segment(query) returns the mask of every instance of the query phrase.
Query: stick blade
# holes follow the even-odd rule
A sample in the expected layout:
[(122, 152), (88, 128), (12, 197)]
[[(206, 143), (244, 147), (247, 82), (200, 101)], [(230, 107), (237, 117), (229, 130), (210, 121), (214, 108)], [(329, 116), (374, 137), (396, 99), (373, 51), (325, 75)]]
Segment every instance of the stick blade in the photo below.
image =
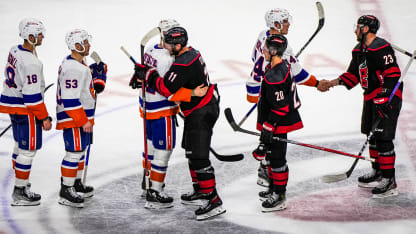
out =
[(241, 154), (227, 155), (221, 155), (217, 153), (212, 150), (211, 153), (213, 153), (216, 158), (220, 161), (229, 162), (231, 162), (242, 161), (240, 160), (244, 159), (244, 155), (240, 153)]
[(156, 27), (151, 30), (142, 38), (141, 42), (141, 46), (146, 46), (147, 42), (153, 37), (160, 34), (160, 28), (158, 27)]
[(96, 51), (93, 51), (90, 56), (95, 62), (96, 63), (98, 64), (99, 63), (102, 61), (100, 57)]
[(318, 25), (319, 28), (322, 28), (324, 25), (325, 19), (325, 15), (323, 6), (321, 2), (316, 2), (316, 6), (318, 11), (319, 20)]
[(326, 175), (322, 177), (322, 181), (325, 183), (331, 183), (338, 182), (344, 180), (346, 180), (348, 177), (346, 173), (341, 173), (343, 174), (331, 175)]
[(238, 129), (238, 127), (234, 119), (232, 112), (230, 108), (226, 108), (224, 111), (225, 116), (230, 125), (234, 131), (237, 131)]

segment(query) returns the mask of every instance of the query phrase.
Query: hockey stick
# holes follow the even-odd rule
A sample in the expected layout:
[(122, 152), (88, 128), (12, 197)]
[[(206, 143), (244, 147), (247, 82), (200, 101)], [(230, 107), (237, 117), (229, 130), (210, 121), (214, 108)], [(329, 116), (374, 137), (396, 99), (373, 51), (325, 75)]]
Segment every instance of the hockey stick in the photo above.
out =
[(305, 44), (299, 51), (295, 56), (297, 58), (309, 44), (317, 34), (322, 28), (324, 25), (325, 19), (324, 10), (322, 5), (321, 2), (316, 2), (316, 6), (318, 11), (319, 20), (318, 22), (318, 26), (315, 31), (309, 39)]
[[(323, 7), (321, 3), (322, 2), (316, 2), (316, 8), (317, 6), (319, 20), (318, 21), (318, 25), (315, 31), (312, 35), (304, 45), (298, 52), (295, 56), (297, 59), (303, 51), (309, 44), (323, 27), (325, 22), (325, 16)], [(241, 126), (256, 107), (257, 105), (257, 103), (255, 103), (248, 112), (242, 119), (238, 124), (238, 126)]]
[(392, 47), (396, 50), (404, 54), (405, 55), (410, 56), (408, 57), (412, 57), (412, 55), (415, 60), (416, 58), (416, 57), (409, 52), (401, 48), (394, 44), (391, 44)]
[[(229, 162), (233, 162), (242, 160), (244, 157), (244, 155), (240, 153), (240, 154), (225, 155), (219, 154), (211, 147), (209, 149), (212, 154), (220, 161)], [(184, 115), (183, 117), (182, 113), (179, 113), (179, 115), (184, 121)]]
[[(273, 139), (274, 140), (280, 141), (288, 143), (306, 147), (315, 149), (332, 153), (346, 156), (369, 161), (373, 162), (375, 160), (371, 158), (366, 158), (359, 155), (356, 155), (324, 147), (303, 143), (274, 136)], [(224, 112), (228, 122), (229, 122), (234, 131), (237, 131), (249, 134), (251, 135), (260, 136), (260, 133), (248, 130), (242, 128), (237, 125), (234, 119), (230, 108), (226, 108)]]
[[(351, 166), (345, 173), (333, 175), (326, 175), (322, 177), (322, 181), (326, 183), (329, 183), (341, 181), (346, 179), (350, 177), (358, 162), (357, 158)], [(411, 57), (404, 70), (401, 77), (400, 78), (396, 84), (392, 92), (389, 97), (388, 102), (390, 103), (395, 94), (399, 87), (403, 79), (407, 73), (416, 55), (416, 50), (409, 56)], [(361, 148), (358, 154), (359, 155), (361, 155), (365, 149), (369, 141), (373, 135), (376, 128), (379, 124), (381, 121), (381, 117), (378, 117), (372, 127), (370, 133), (369, 133), (365, 142)]]
[[(89, 162), (90, 150), (93, 139), (93, 132), (91, 132), (90, 139), (90, 144), (86, 147), (88, 147), (87, 152), (85, 158), (85, 162), (83, 175), (82, 180), (82, 184), (86, 185), (86, 181), (88, 168)], [(94, 61), (97, 65), (98, 64), (102, 61), (97, 52), (93, 51), (90, 56)], [(94, 110), (95, 112), (97, 100), (97, 95), (95, 92), (95, 97)]]
[[(12, 126), (12, 124), (10, 124), (0, 133), (0, 137), (4, 135)], [(44, 92), (45, 92), (52, 86), (53, 86), (54, 83), (49, 84), (45, 89)]]

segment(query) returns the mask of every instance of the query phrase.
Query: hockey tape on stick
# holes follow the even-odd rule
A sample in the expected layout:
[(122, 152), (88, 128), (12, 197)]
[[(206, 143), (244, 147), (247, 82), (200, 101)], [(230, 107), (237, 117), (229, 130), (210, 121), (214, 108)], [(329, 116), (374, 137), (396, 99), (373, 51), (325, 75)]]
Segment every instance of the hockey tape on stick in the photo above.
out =
[[(356, 155), (336, 150), (328, 148), (310, 144), (303, 143), (291, 140), (278, 137), (274, 136), (273, 139), (274, 140), (280, 141), (288, 143), (306, 147), (315, 149), (341, 155), (355, 158), (369, 161), (373, 162), (374, 160), (375, 159), (366, 158), (359, 155)], [(244, 129), (238, 126), (235, 121), (230, 108), (226, 108), (224, 111), (227, 120), (230, 124), (235, 132), (236, 131), (237, 131), (257, 136), (260, 136), (260, 133)]]

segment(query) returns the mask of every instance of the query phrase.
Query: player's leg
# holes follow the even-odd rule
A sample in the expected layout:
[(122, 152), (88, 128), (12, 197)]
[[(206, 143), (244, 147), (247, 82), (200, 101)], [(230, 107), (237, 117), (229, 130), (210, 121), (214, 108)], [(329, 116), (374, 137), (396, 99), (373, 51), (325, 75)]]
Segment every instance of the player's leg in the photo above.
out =
[[(84, 171), (86, 157), (86, 153), (89, 149), (88, 148), (87, 149), (83, 151), (85, 152), (79, 160), (77, 173), (74, 185), (75, 189), (77, 193), (80, 193), (83, 198), (88, 198), (93, 196), (94, 194), (94, 188), (85, 184), (82, 183), (82, 178)], [(84, 133), (85, 135), (84, 139), (87, 139), (89, 136), (90, 141), (88, 144), (87, 142), (87, 147), (91, 147), (90, 146), (92, 137), (92, 134), (90, 133)]]
[(14, 131), (15, 139), (18, 143), (17, 155), (15, 158), (14, 166), (16, 179), (15, 180), (15, 185), (12, 197), (13, 199), (12, 205), (21, 206), (40, 205), (41, 195), (30, 191), (29, 180), (33, 159), (36, 155), (36, 151), (42, 147), (42, 135), (41, 122), (37, 120), (33, 115), (13, 115), (12, 118), (13, 119), (12, 123)]
[[(267, 156), (270, 161), (270, 167), (269, 171), (272, 185), (270, 186), (269, 193), (266, 197), (267, 197), (262, 203), (262, 212), (269, 212), (278, 210), (282, 210), (286, 208), (286, 190), (288, 179), (289, 169), (287, 165), (286, 159), (287, 143), (280, 141), (275, 141), (269, 145), (270, 154), (268, 152)], [(287, 139), (287, 134), (279, 134), (275, 136), (283, 139)]]
[[(155, 148), (154, 147), (152, 137), (153, 139), (153, 130), (152, 128), (154, 120), (146, 120), (146, 127), (147, 147), (147, 168), (150, 174), (151, 172), (151, 163), (154, 158), (154, 152)], [(146, 162), (145, 156), (145, 152), (143, 150), (142, 155), (142, 162), (143, 172), (142, 181), (141, 185), (142, 191), (141, 197), (145, 198), (147, 190), (146, 192), (145, 170), (146, 166), (145, 162)], [(151, 181), (149, 181), (149, 188), (151, 185)]]
[(79, 163), (85, 152), (87, 145), (89, 142), (89, 135), (82, 130), (82, 128), (70, 128), (63, 130), (63, 135), (65, 147), (65, 155), (62, 161), (61, 166), (61, 187), (59, 195), (60, 196), (59, 203), (61, 204), (80, 208), (84, 206), (84, 198), (76, 192), (76, 190), (74, 186), (77, 175)]
[(375, 159), (375, 162), (372, 162), (372, 170), (369, 172), (359, 177), (358, 178), (358, 186), (366, 188), (373, 188), (380, 182), (381, 178), (381, 172), (379, 162), (379, 153), (376, 146), (376, 141), (375, 137), (372, 137), (369, 142), (369, 153), (370, 157)]

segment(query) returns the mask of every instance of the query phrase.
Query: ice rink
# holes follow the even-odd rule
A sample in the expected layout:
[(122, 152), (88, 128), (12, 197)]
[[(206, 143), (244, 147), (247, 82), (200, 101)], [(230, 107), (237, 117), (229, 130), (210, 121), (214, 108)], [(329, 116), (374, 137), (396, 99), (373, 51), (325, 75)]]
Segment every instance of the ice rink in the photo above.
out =
[[(342, 173), (349, 169), (354, 159), (326, 152), (289, 144), (287, 156), (290, 172), (287, 193), (287, 210), (263, 214), (257, 193), (263, 189), (256, 184), (258, 162), (253, 159), (251, 152), (257, 145), (258, 139), (253, 136), (232, 131), (222, 112), (214, 130), (212, 148), (222, 154), (245, 153), (244, 160), (237, 162), (222, 162), (211, 156), (216, 174), (217, 188), (227, 211), (224, 215), (205, 221), (195, 221), (194, 208), (180, 204), (180, 194), (191, 190), (191, 181), (184, 152), (180, 147), (183, 123), (179, 118), (177, 145), (171, 158), (166, 180), (166, 192), (174, 197), (174, 207), (166, 210), (148, 210), (144, 208), (145, 199), (141, 198), (140, 182), (142, 177), (141, 156), (143, 139), (142, 122), (138, 115), (138, 92), (127, 86), (134, 67), (120, 49), (121, 44), (138, 60), (140, 39), (163, 18), (175, 18), (189, 31), (189, 44), (200, 51), (206, 62), (212, 82), (218, 83), (221, 96), (221, 111), (230, 106), (238, 122), (246, 114), (252, 105), (246, 101), (245, 82), (251, 70), (251, 52), (259, 32), (265, 29), (264, 14), (266, 10), (277, 7), (288, 9), (294, 19), (287, 39), (296, 53), (317, 28), (318, 16), (314, 0), (269, 1), (265, 0), (248, 1), (226, 0), (165, 1), (121, 0), (67, 1), (45, 0), (36, 1), (16, 0), (0, 2), (0, 59), (5, 65), (10, 46), (23, 43), (18, 34), (18, 22), (27, 17), (37, 18), (44, 22), (47, 32), (42, 46), (36, 49), (43, 64), (46, 84), (56, 83), (58, 68), (63, 58), (70, 53), (64, 41), (66, 32), (74, 28), (86, 29), (93, 37), (91, 51), (97, 51), (108, 66), (107, 89), (98, 98), (93, 142), (88, 171), (88, 184), (96, 187), (95, 195), (87, 201), (83, 210), (57, 204), (60, 185), (60, 165), (64, 155), (64, 148), (61, 131), (53, 130), (44, 133), (44, 143), (34, 160), (30, 177), (32, 190), (42, 195), (41, 205), (34, 207), (10, 207), (14, 178), (11, 159), (13, 140), (10, 130), (0, 139), (0, 233), (231, 233), (416, 233), (416, 98), (416, 62), (412, 65), (404, 81), (404, 100), (395, 141), (396, 159), (396, 173), (399, 195), (393, 198), (373, 199), (370, 191), (357, 187), (357, 177), (371, 167), (369, 162), (361, 161), (349, 179), (337, 183), (327, 184), (321, 181), (323, 175)], [(416, 48), (416, 2), (412, 0), (321, 0), (325, 10), (325, 25), (299, 58), (306, 70), (321, 79), (333, 79), (346, 70), (351, 57), (351, 51), (356, 42), (352, 27), (359, 16), (368, 13), (376, 15), (381, 21), (380, 36), (411, 52)], [(362, 90), (359, 86), (348, 92), (344, 87), (336, 87), (325, 93), (318, 92), (314, 87), (297, 86), (302, 105), (300, 111), (305, 128), (289, 134), (289, 139), (357, 154), (365, 141), (365, 136), (360, 133)], [(55, 118), (55, 84), (44, 96), (49, 113)], [(256, 114), (254, 112), (242, 126), (254, 131)], [(6, 114), (0, 114), (0, 132), (11, 122)], [(400, 67), (403, 69), (410, 58), (396, 51)], [(4, 75), (2, 71), (0, 77), (3, 83)]]

